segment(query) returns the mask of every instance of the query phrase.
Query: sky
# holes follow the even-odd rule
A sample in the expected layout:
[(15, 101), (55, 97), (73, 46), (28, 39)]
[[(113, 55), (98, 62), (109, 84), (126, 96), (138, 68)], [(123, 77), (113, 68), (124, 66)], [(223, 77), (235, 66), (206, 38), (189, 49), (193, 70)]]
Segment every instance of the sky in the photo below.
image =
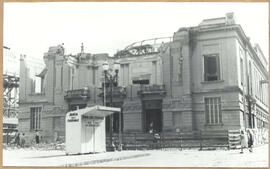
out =
[(125, 47), (134, 42), (146, 39), (160, 37), (169, 37), (181, 27), (196, 26), (204, 19), (220, 17), (225, 17), (226, 13), (230, 12), (234, 12), (237, 23), (241, 25), (246, 35), (251, 38), (251, 43), (259, 43), (267, 59), (268, 57), (269, 38), (268, 11), (268, 3), (249, 3), (245, 2), (239, 3), (225, 3), (217, 2), (213, 3), (197, 2), (101, 2), (44, 2), (42, 3), (4, 3), (4, 45), (10, 47), (13, 52), (17, 55), (24, 54), (31, 58), (36, 58), (41, 61), (44, 53), (48, 51), (49, 47), (64, 43), (64, 46), (67, 54), (76, 54), (80, 52), (80, 48), (82, 41), (84, 44), (84, 51), (88, 53), (108, 53), (112, 56), (118, 50), (124, 49)]

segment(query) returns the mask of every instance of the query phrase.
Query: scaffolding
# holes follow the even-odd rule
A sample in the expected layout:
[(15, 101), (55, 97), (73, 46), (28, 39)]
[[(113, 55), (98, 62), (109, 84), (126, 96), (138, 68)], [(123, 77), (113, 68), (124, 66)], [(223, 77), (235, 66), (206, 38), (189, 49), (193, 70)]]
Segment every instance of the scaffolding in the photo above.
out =
[(12, 75), (4, 74), (3, 77), (3, 116), (8, 118), (17, 117), (18, 113), (18, 102), (19, 97), (18, 93), (19, 89), (19, 76), (17, 75)]

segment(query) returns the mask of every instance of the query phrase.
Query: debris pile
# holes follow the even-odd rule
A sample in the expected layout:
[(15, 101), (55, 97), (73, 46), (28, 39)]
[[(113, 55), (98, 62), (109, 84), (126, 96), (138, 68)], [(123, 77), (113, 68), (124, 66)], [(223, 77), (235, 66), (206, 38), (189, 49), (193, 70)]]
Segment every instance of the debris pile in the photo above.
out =
[(64, 150), (65, 148), (65, 143), (63, 142), (57, 142), (55, 143), (45, 143), (33, 144), (29, 144), (25, 145), (25, 147), (16, 146), (15, 144), (3, 144), (3, 149), (8, 150), (20, 149), (31, 150)]

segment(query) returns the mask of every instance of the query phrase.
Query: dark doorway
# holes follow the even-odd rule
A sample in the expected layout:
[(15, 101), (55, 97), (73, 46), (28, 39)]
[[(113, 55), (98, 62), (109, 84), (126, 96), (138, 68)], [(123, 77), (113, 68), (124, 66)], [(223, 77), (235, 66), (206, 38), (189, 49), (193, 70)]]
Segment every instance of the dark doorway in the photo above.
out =
[[(120, 121), (119, 117), (119, 113), (115, 113), (112, 115), (113, 119), (113, 127), (112, 125), (113, 129), (113, 133), (114, 132), (118, 133), (119, 131), (119, 119)], [(109, 132), (110, 130), (110, 116), (107, 116), (106, 119), (106, 132)], [(122, 120), (121, 121), (121, 131), (123, 131), (123, 114), (121, 113)]]
[(161, 132), (162, 130), (162, 125), (163, 127), (162, 121), (163, 117), (161, 116), (163, 115), (162, 110), (162, 100), (153, 100), (149, 101), (143, 101), (143, 125), (144, 131), (149, 133), (150, 132)]
[(147, 109), (146, 112), (146, 131), (150, 131), (150, 129), (152, 129), (154, 133), (159, 132), (163, 131), (162, 130), (162, 113), (161, 109)]
[[(112, 119), (113, 123), (112, 128), (113, 132), (114, 132), (118, 133), (119, 131), (119, 114), (120, 113), (116, 112), (112, 114), (113, 120)], [(112, 107), (116, 107), (121, 108), (121, 124), (121, 131), (123, 131), (123, 119), (122, 106), (123, 103), (121, 102), (114, 102), (112, 105)], [(106, 132), (109, 132), (110, 130), (110, 116), (107, 116), (106, 119)]]

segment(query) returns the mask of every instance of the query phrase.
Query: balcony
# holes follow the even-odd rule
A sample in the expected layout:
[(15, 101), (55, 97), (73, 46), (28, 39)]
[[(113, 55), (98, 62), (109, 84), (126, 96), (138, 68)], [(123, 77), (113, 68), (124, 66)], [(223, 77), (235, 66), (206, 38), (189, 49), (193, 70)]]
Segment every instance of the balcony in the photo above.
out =
[[(127, 91), (125, 87), (113, 87), (112, 93), (113, 99), (124, 99), (127, 95)], [(107, 99), (111, 97), (111, 95), (110, 88), (108, 87), (106, 87), (106, 97)], [(104, 90), (105, 89), (101, 88), (100, 87), (101, 91), (99, 95), (99, 97), (103, 98), (104, 96)]]
[(80, 99), (89, 99), (90, 97), (90, 92), (89, 88), (85, 88), (81, 89), (71, 90), (66, 91), (65, 96), (64, 94), (64, 98), (65, 100)]
[(138, 91), (138, 95), (142, 97), (142, 96), (149, 95), (154, 95), (165, 96), (166, 94), (166, 92), (165, 85), (158, 85), (154, 84), (156, 85), (149, 85), (141, 86), (140, 90)]

